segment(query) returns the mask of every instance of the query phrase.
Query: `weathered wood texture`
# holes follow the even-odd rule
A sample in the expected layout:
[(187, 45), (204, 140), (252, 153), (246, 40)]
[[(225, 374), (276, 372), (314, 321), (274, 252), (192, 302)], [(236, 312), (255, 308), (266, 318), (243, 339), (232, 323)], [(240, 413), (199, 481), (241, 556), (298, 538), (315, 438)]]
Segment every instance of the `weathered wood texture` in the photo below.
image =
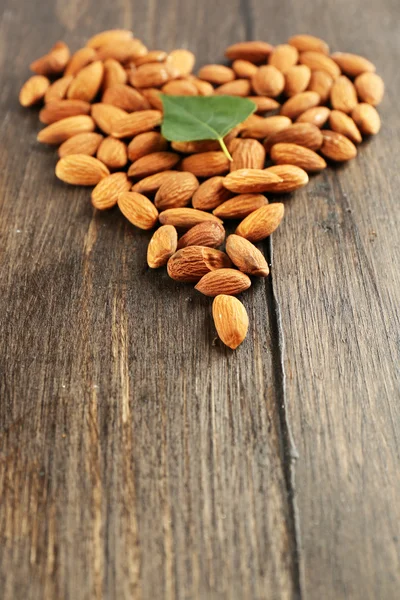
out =
[[(29, 2), (5, 0), (0, 27), (1, 102), (0, 199), (0, 330), (0, 586), (2, 599), (230, 599), (396, 599), (400, 583), (399, 542), (400, 503), (399, 452), (399, 210), (395, 197), (400, 185), (396, 162), (399, 145), (399, 80), (395, 57), (399, 54), (398, 5), (391, 0), (301, 4), (292, 1), (185, 2), (181, 0), (157, 2)], [(64, 186), (54, 177), (55, 152), (36, 144), (37, 114), (18, 107), (16, 98), (31, 59), (61, 37), (76, 48), (91, 34), (111, 25), (131, 27), (151, 48), (191, 47), (200, 63), (221, 59), (226, 44), (251, 37), (280, 42), (296, 31), (316, 32), (336, 48), (363, 52), (375, 60), (389, 87), (382, 109), (384, 128), (376, 140), (362, 146), (357, 162), (314, 178), (306, 190), (287, 201), (287, 220), (275, 235), (273, 276), (243, 296), (252, 323), (249, 338), (235, 354), (214, 343), (209, 301), (191, 290), (145, 268), (147, 234), (134, 230), (116, 210), (104, 216), (91, 211), (87, 190)], [(291, 430), (300, 458), (292, 462)]]

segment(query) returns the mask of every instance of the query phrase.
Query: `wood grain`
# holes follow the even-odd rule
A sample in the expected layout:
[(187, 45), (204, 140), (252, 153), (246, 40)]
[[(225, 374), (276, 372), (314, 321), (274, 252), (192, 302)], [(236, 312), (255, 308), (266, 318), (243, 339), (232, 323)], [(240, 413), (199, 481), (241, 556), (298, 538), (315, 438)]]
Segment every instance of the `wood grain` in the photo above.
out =
[[(399, 52), (397, 5), (393, 0), (300, 4), (290, 0), (234, 0), (228, 4), (177, 0), (121, 2), (29, 2), (5, 0), (0, 27), (0, 65), (2, 69), (0, 139), (0, 332), (0, 587), (3, 599), (201, 599), (396, 599), (399, 587), (399, 329), (399, 210), (396, 195), (400, 182), (395, 162), (399, 143), (399, 76), (394, 58)], [(306, 190), (287, 200), (287, 220), (274, 236), (272, 277), (243, 296), (252, 323), (249, 338), (235, 354), (216, 343), (209, 300), (144, 266), (149, 234), (135, 230), (116, 210), (104, 215), (91, 210), (87, 190), (65, 186), (54, 177), (55, 153), (36, 144), (37, 111), (18, 108), (17, 95), (30, 61), (62, 37), (74, 48), (102, 28), (129, 26), (152, 48), (191, 47), (201, 64), (221, 59), (225, 45), (248, 37), (279, 43), (297, 31), (320, 34), (335, 48), (363, 53), (375, 61), (389, 88), (382, 109), (384, 128), (377, 138), (362, 145), (357, 161), (313, 178)]]

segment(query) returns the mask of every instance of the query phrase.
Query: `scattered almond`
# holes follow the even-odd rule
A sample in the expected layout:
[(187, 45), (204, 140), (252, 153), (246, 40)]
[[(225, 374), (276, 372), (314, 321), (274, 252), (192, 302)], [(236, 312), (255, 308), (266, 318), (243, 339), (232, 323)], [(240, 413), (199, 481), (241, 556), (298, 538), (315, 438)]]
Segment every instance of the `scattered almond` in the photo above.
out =
[(192, 73), (195, 63), (195, 55), (191, 51), (184, 49), (177, 49), (171, 52), (170, 52), (167, 58), (167, 65), (179, 74), (180, 77), (184, 77), (189, 75)]
[(260, 120), (255, 122), (255, 121), (248, 125), (242, 130), (241, 135), (244, 138), (263, 139), (271, 136), (278, 132), (288, 128), (292, 123), (291, 119), (285, 116), (278, 115), (266, 118), (259, 118)]
[(291, 97), (303, 92), (306, 90), (311, 78), (311, 69), (306, 65), (296, 65), (289, 68), (285, 74), (285, 84), (284, 91), (287, 96)]
[(148, 63), (139, 67), (133, 71), (129, 78), (131, 85), (137, 88), (157, 88), (163, 86), (168, 81), (173, 78), (171, 72), (165, 64), (153, 63)]
[(198, 188), (199, 188), (199, 183), (197, 179), (192, 173), (186, 172), (177, 172), (174, 178), (169, 178), (161, 185), (156, 194), (155, 199), (155, 204), (158, 210), (160, 211), (172, 208), (178, 208), (187, 206)]
[(237, 77), (242, 78), (251, 79), (254, 74), (257, 73), (258, 67), (254, 64), (246, 60), (239, 60), (241, 59), (233, 61), (232, 67)]
[(68, 117), (80, 115), (86, 115), (90, 113), (91, 107), (89, 103), (82, 100), (57, 100), (46, 104), (39, 114), (39, 120), (45, 124), (50, 124)]
[(65, 76), (53, 82), (47, 89), (44, 97), (44, 101), (46, 104), (56, 100), (60, 100), (65, 99), (68, 89), (70, 84), (73, 79), (73, 76)]
[(198, 188), (193, 195), (192, 204), (195, 209), (206, 210), (210, 210), (214, 209), (219, 205), (231, 197), (232, 193), (223, 186), (224, 177), (220, 176), (214, 176), (203, 182)]
[(102, 130), (105, 134), (110, 134), (113, 129), (115, 123), (124, 117), (128, 116), (128, 113), (121, 109), (117, 107), (110, 104), (101, 103), (91, 104), (91, 115), (98, 128)]
[(225, 232), (224, 228), (220, 223), (209, 221), (205, 221), (189, 229), (179, 240), (178, 245), (178, 249), (190, 246), (205, 246), (213, 248), (219, 247), (223, 242), (225, 238)]
[(307, 110), (299, 116), (296, 120), (297, 123), (309, 123), (314, 125), (319, 128), (323, 127), (327, 121), (331, 112), (329, 108), (324, 106), (317, 106)]
[(331, 90), (333, 83), (333, 78), (326, 71), (320, 70), (313, 70), (311, 73), (311, 77), (308, 86), (308, 91), (313, 91), (319, 94), (321, 103), (325, 103), (329, 99)]
[(323, 140), (320, 129), (311, 123), (296, 123), (266, 138), (264, 145), (268, 153), (274, 144), (279, 143), (293, 143), (313, 150), (317, 150), (321, 147)]
[(153, 130), (157, 126), (161, 124), (162, 120), (162, 112), (155, 110), (142, 110), (128, 115), (119, 119), (113, 124), (113, 128), (111, 134), (115, 137), (119, 138), (132, 137), (141, 133)]
[(154, 152), (138, 159), (132, 163), (128, 171), (128, 176), (138, 179), (146, 177), (164, 171), (170, 170), (174, 168), (180, 160), (180, 156), (178, 154), (171, 152)]
[(249, 79), (238, 79), (227, 83), (220, 86), (215, 89), (215, 95), (226, 95), (243, 97), (247, 97), (251, 92), (251, 85)]
[(145, 196), (139, 193), (130, 191), (119, 194), (118, 199), (118, 205), (121, 211), (124, 215), (132, 224), (141, 229), (146, 230), (154, 228), (158, 219), (158, 211), (152, 202)]
[(23, 85), (20, 91), (19, 96), (19, 101), (22, 106), (27, 107), (35, 104), (41, 101), (44, 97), (46, 92), (50, 86), (50, 82), (47, 77), (40, 75), (34, 75), (27, 80)]
[(162, 93), (169, 95), (188, 96), (198, 96), (198, 91), (195, 85), (191, 81), (183, 80), (171, 80), (165, 84), (162, 88)]
[(346, 137), (340, 133), (328, 130), (322, 130), (323, 138), (323, 144), (321, 148), (321, 153), (326, 157), (337, 162), (341, 162), (349, 160), (353, 158), (357, 155), (357, 150), (354, 144)]
[(345, 74), (350, 76), (355, 77), (365, 72), (376, 72), (376, 66), (368, 60), (361, 56), (349, 53), (336, 52), (330, 56), (333, 60), (340, 68)]
[(355, 143), (361, 143), (362, 137), (360, 132), (357, 126), (354, 121), (350, 116), (346, 114), (341, 111), (336, 110), (332, 110), (329, 117), (329, 122), (330, 128), (334, 131), (339, 133), (345, 136)]
[(223, 294), (216, 296), (213, 302), (212, 310), (214, 323), (219, 337), (225, 345), (234, 350), (243, 342), (247, 334), (249, 324), (248, 317), (246, 310), (242, 303), (236, 297)]
[(105, 91), (102, 98), (102, 103), (113, 105), (127, 112), (142, 111), (150, 108), (148, 100), (138, 91), (127, 85), (121, 84), (117, 84), (110, 87), (108, 87)]
[(49, 53), (36, 60), (30, 64), (30, 69), (38, 75), (53, 76), (62, 73), (66, 66), (70, 57), (70, 52), (68, 46), (63, 42), (59, 40), (52, 48)]
[(247, 41), (234, 44), (228, 47), (225, 52), (226, 57), (231, 60), (246, 60), (255, 64), (258, 64), (266, 61), (269, 55), (273, 50), (273, 46), (266, 42), (260, 41)]
[(256, 112), (259, 113), (263, 113), (275, 110), (280, 107), (280, 103), (271, 98), (264, 96), (248, 96), (248, 99), (255, 103), (257, 107)]
[(176, 178), (176, 171), (172, 171), (168, 170), (152, 175), (140, 180), (132, 186), (132, 191), (145, 194), (152, 194), (157, 192), (157, 191), (165, 181)]
[(71, 137), (80, 133), (85, 133), (94, 131), (95, 127), (95, 123), (91, 117), (86, 115), (77, 115), (79, 116), (74, 116), (63, 119), (49, 125), (40, 131), (37, 136), (37, 140), (40, 142), (50, 144), (59, 144)]
[(147, 251), (147, 263), (150, 268), (158, 268), (167, 264), (168, 261), (176, 251), (177, 247), (177, 230), (171, 225), (164, 225), (155, 231), (149, 243)]
[(229, 82), (235, 80), (235, 72), (230, 68), (223, 65), (214, 64), (210, 64), (202, 67), (199, 71), (198, 76), (200, 79), (216, 85), (221, 85)]
[(313, 71), (317, 70), (319, 71), (321, 70), (327, 72), (334, 80), (338, 78), (341, 73), (340, 69), (333, 59), (319, 52), (310, 51), (306, 51), (301, 53), (299, 57), (299, 63), (306, 65)]
[(281, 71), (279, 71), (275, 66), (269, 65), (259, 67), (257, 71), (253, 76), (251, 80), (252, 86), (256, 94), (274, 98), (280, 95), (285, 86), (285, 78)]
[(269, 273), (269, 268), (267, 262), (261, 252), (248, 240), (238, 235), (232, 234), (226, 239), (226, 251), (229, 257), (235, 265), (243, 272), (250, 275), (262, 277), (266, 277)]
[(229, 171), (229, 160), (222, 151), (213, 151), (209, 152), (198, 153), (184, 158), (183, 159), (181, 164), (182, 170), (191, 172), (198, 177), (210, 177), (223, 174)]
[(292, 164), (280, 164), (272, 166), (267, 169), (269, 172), (279, 176), (282, 180), (275, 184), (271, 190), (272, 193), (281, 194), (291, 193), (307, 185), (309, 178), (307, 172), (303, 169)]
[(281, 223), (284, 213), (284, 205), (281, 203), (275, 203), (263, 206), (250, 214), (240, 223), (236, 230), (236, 235), (241, 236), (252, 242), (261, 241), (273, 233)]
[(310, 173), (318, 172), (327, 167), (325, 160), (314, 151), (304, 147), (295, 144), (285, 143), (278, 143), (273, 146), (271, 150), (271, 158), (274, 163), (279, 164), (291, 164), (299, 167)]
[(84, 154), (92, 156), (95, 155), (100, 144), (103, 139), (103, 135), (93, 132), (83, 133), (72, 136), (61, 144), (58, 150), (58, 155), (60, 158), (72, 154)]
[(167, 151), (168, 147), (168, 143), (159, 132), (149, 131), (135, 136), (129, 144), (128, 147), (128, 158), (132, 163), (142, 157), (155, 152)]
[(329, 48), (326, 42), (319, 38), (308, 34), (300, 34), (292, 37), (288, 40), (288, 44), (293, 46), (300, 52), (304, 52), (308, 51), (319, 52), (323, 54), (329, 54)]
[[(259, 141), (252, 139), (242, 139), (237, 141), (235, 148), (232, 153), (232, 161), (230, 164), (230, 172), (240, 169), (263, 169), (265, 161), (266, 155), (265, 149)], [(211, 207), (215, 209), (215, 206)]]
[(102, 45), (97, 51), (97, 57), (103, 61), (110, 58), (117, 60), (121, 63), (127, 63), (134, 60), (139, 57), (147, 54), (147, 49), (141, 41), (135, 38), (133, 39), (123, 40)]
[(210, 272), (223, 268), (229, 268), (232, 264), (230, 259), (225, 253), (210, 247), (198, 246), (191, 245), (178, 250), (168, 261), (167, 267), (168, 275), (173, 279), (177, 281), (192, 282), (197, 282), (205, 275)]
[(269, 203), (267, 199), (263, 194), (240, 194), (231, 199), (226, 201), (213, 210), (213, 214), (222, 219), (242, 219), (262, 206)]
[(84, 154), (66, 155), (58, 161), (55, 170), (56, 176), (63, 181), (70, 184), (77, 185), (90, 186), (98, 184), (103, 178), (109, 175), (109, 171), (103, 163), (94, 157)]
[(287, 44), (282, 44), (277, 46), (276, 46), (269, 56), (268, 59), (268, 64), (276, 67), (280, 71), (284, 74), (292, 67), (297, 64), (298, 60), (299, 54), (298, 50), (293, 45)]
[(126, 174), (122, 172), (117, 172), (103, 178), (94, 188), (91, 195), (91, 201), (93, 206), (99, 210), (106, 210), (114, 207), (117, 203), (119, 195), (130, 190), (131, 184)]
[(123, 168), (128, 163), (127, 151), (127, 147), (122, 141), (109, 136), (102, 141), (97, 151), (97, 158), (103, 162), (110, 170), (115, 170)]
[(277, 183), (281, 181), (280, 177), (265, 170), (257, 169), (241, 169), (230, 173), (224, 178), (224, 186), (229, 190), (240, 194), (245, 193), (253, 193), (269, 191)]
[(118, 43), (124, 40), (128, 40), (133, 37), (132, 31), (123, 29), (114, 29), (101, 32), (97, 34), (92, 37), (87, 41), (86, 46), (97, 49), (102, 46), (114, 43)]
[(86, 47), (80, 49), (72, 55), (64, 72), (64, 75), (68, 76), (69, 75), (75, 76), (79, 71), (90, 63), (95, 61), (97, 56), (96, 51), (92, 48)]
[(122, 85), (126, 84), (127, 80), (127, 74), (125, 70), (119, 62), (112, 58), (110, 58), (104, 61), (104, 72), (102, 84), (102, 89), (105, 90), (113, 87), (117, 85)]
[(221, 220), (213, 215), (207, 212), (191, 208), (174, 208), (172, 209), (167, 209), (160, 214), (159, 219), (162, 224), (169, 224), (173, 225), (179, 229), (187, 230), (196, 225), (205, 221), (211, 221), (223, 224)]
[(204, 275), (200, 280), (195, 287), (196, 290), (207, 296), (215, 297), (221, 294), (231, 295), (235, 295), (239, 294), (247, 289), (251, 286), (251, 280), (247, 275), (237, 270), (229, 268), (219, 268)]
[(366, 72), (357, 76), (354, 83), (358, 96), (362, 102), (366, 102), (376, 107), (382, 101), (384, 94), (384, 83), (381, 77), (375, 73), (370, 72)]
[(381, 127), (381, 123), (379, 115), (376, 109), (371, 105), (367, 103), (359, 103), (354, 109), (351, 114), (352, 118), (362, 134), (367, 135), (374, 135), (378, 133)]
[(356, 90), (353, 83), (346, 76), (342, 75), (335, 80), (331, 89), (331, 102), (333, 109), (340, 110), (346, 113), (350, 113), (354, 109), (358, 102)]
[(67, 97), (70, 99), (77, 99), (91, 102), (97, 94), (100, 88), (104, 71), (104, 67), (101, 61), (97, 60), (83, 68), (79, 72), (75, 77), (68, 88)]
[(293, 96), (282, 105), (280, 112), (280, 114), (288, 117), (293, 120), (297, 118), (301, 114), (310, 108), (317, 106), (320, 102), (320, 97), (316, 92), (308, 91), (304, 91), (306, 92), (299, 93)]

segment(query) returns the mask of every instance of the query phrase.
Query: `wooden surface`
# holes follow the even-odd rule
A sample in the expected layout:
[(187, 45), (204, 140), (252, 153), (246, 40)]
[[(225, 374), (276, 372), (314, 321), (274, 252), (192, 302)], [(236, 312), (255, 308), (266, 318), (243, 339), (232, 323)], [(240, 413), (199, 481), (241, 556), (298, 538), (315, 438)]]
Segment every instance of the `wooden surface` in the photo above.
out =
[[(319, 600), (395, 600), (400, 594), (400, 484), (399, 467), (400, 399), (399, 151), (400, 147), (398, 2), (393, 0), (318, 2), (244, 0), (228, 2), (176, 0), (121, 2), (3, 0), (0, 34), (1, 87), (0, 92), (0, 287), (0, 595), (3, 600), (82, 599)], [(90, 35), (109, 26), (130, 27), (152, 48), (190, 47), (198, 55), (198, 64), (222, 59), (224, 47), (237, 40), (260, 38), (277, 44), (298, 31), (322, 35), (334, 49), (359, 52), (374, 60), (388, 87), (382, 108), (383, 130), (377, 138), (361, 146), (357, 161), (313, 178), (310, 185), (287, 201), (286, 220), (265, 250), (273, 256), (272, 276), (243, 295), (251, 322), (249, 338), (235, 354), (216, 343), (208, 299), (145, 267), (147, 233), (137, 231), (116, 211), (101, 215), (91, 210), (87, 190), (63, 185), (54, 176), (55, 153), (36, 144), (37, 112), (21, 109), (16, 101), (19, 87), (28, 74), (27, 64), (61, 37), (76, 49)]]

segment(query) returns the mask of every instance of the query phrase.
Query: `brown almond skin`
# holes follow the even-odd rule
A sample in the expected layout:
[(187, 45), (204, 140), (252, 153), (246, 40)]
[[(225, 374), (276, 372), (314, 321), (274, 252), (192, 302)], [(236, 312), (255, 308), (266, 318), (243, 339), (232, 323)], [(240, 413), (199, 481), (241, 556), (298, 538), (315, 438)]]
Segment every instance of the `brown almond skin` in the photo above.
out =
[(242, 138), (250, 138), (263, 139), (272, 135), (289, 127), (293, 122), (287, 117), (278, 115), (265, 118), (261, 118), (253, 124), (248, 125), (241, 133)]
[(132, 186), (132, 191), (145, 194), (151, 194), (156, 193), (163, 183), (168, 180), (172, 178), (173, 180), (176, 176), (176, 171), (163, 171), (147, 177), (139, 181)]
[(375, 107), (380, 104), (383, 98), (385, 88), (384, 83), (381, 77), (375, 73), (366, 72), (356, 77), (354, 84), (359, 98), (362, 102), (366, 102)]
[(231, 173), (224, 178), (224, 187), (233, 192), (241, 194), (245, 193), (255, 193), (269, 191), (274, 185), (280, 181), (280, 178), (264, 169), (241, 169)]
[(300, 145), (313, 150), (318, 150), (321, 146), (323, 142), (323, 138), (320, 129), (314, 125), (307, 123), (295, 123), (289, 127), (280, 131), (269, 137), (265, 140), (264, 145), (268, 153), (272, 146), (277, 143), (292, 143)]
[(241, 222), (235, 231), (236, 235), (243, 237), (252, 242), (260, 241), (271, 235), (279, 226), (284, 216), (284, 205), (281, 203), (273, 203), (262, 207), (252, 213)]
[(374, 135), (378, 133), (381, 127), (381, 123), (379, 115), (376, 109), (371, 105), (367, 103), (359, 103), (354, 109), (351, 114), (352, 118), (362, 134), (367, 135)]
[(166, 151), (168, 147), (168, 143), (159, 132), (151, 131), (136, 135), (128, 145), (128, 158), (132, 163), (142, 157), (152, 153)]
[(122, 109), (129, 113), (138, 111), (151, 109), (148, 100), (138, 91), (127, 85), (122, 84), (118, 84), (106, 89), (102, 97), (102, 103), (106, 104), (110, 104)]
[(121, 141), (109, 136), (100, 143), (96, 156), (100, 160), (111, 170), (115, 170), (123, 168), (128, 163), (127, 150), (126, 145)]
[(141, 93), (145, 100), (149, 104), (149, 108), (152, 108), (158, 110), (163, 111), (163, 105), (161, 97), (161, 90), (154, 88), (149, 88), (147, 89), (141, 89)]
[(207, 152), (214, 151), (218, 151), (220, 148), (219, 142), (216, 140), (200, 140), (202, 141), (184, 142), (171, 142), (171, 148), (176, 151), (185, 154), (191, 154)]
[(171, 79), (172, 79), (171, 72), (165, 64), (149, 63), (140, 66), (129, 75), (129, 80), (132, 86), (136, 88), (157, 88), (161, 87)]
[(228, 95), (242, 97), (247, 97), (251, 92), (251, 85), (248, 79), (237, 79), (233, 81), (222, 85), (216, 88), (214, 93), (217, 95)]
[(63, 157), (56, 164), (55, 172), (57, 177), (64, 182), (74, 185), (91, 186), (96, 185), (104, 178), (110, 174), (108, 168), (100, 161), (94, 157), (83, 154), (76, 154)]
[(311, 77), (311, 70), (308, 66), (304, 65), (295, 65), (290, 68), (285, 74), (285, 84), (284, 91), (287, 96), (291, 97), (303, 92), (307, 90)]
[(167, 58), (167, 62), (168, 66), (173, 68), (179, 75), (181, 77), (189, 76), (192, 72), (195, 64), (196, 59), (194, 54), (190, 51), (186, 49), (176, 49), (169, 53)]
[(232, 65), (233, 70), (238, 78), (242, 78), (251, 79), (253, 75), (258, 71), (257, 66), (247, 60), (243, 60), (239, 59), (234, 61)]
[(176, 252), (177, 246), (177, 231), (172, 225), (164, 225), (155, 231), (149, 243), (147, 251), (147, 262), (149, 267), (154, 269), (166, 265), (171, 256)]
[(308, 87), (308, 91), (313, 91), (319, 94), (320, 98), (320, 101), (323, 105), (329, 99), (330, 95), (330, 91), (332, 87), (333, 83), (333, 79), (328, 73), (324, 71), (317, 70), (311, 72), (311, 76), (310, 81)]
[(213, 320), (219, 337), (225, 345), (234, 350), (243, 342), (247, 334), (249, 323), (248, 316), (245, 308), (241, 302), (233, 296), (229, 296), (224, 294), (221, 294), (215, 297), (212, 307)]
[(161, 185), (156, 194), (155, 199), (155, 205), (159, 211), (165, 210), (171, 208), (175, 208), (184, 207), (188, 205), (194, 194), (199, 187), (199, 183), (197, 179), (192, 173), (184, 172), (177, 172), (174, 178), (168, 178), (166, 182)]
[(205, 221), (189, 229), (180, 239), (178, 243), (178, 249), (190, 246), (205, 246), (213, 248), (219, 247), (223, 242), (225, 238), (225, 228), (219, 223), (209, 221)]
[(124, 192), (118, 196), (118, 205), (121, 211), (124, 215), (132, 224), (141, 229), (148, 230), (154, 228), (158, 219), (158, 211), (152, 202), (146, 197), (138, 193), (130, 191), (131, 192)]
[(358, 102), (356, 90), (354, 85), (347, 76), (342, 75), (335, 80), (331, 89), (330, 99), (333, 109), (340, 110), (346, 113), (350, 113), (354, 109)]
[(162, 171), (171, 170), (176, 166), (180, 159), (178, 154), (170, 152), (156, 152), (144, 156), (132, 163), (128, 171), (128, 176), (138, 179), (144, 178)]
[(327, 121), (331, 112), (329, 108), (324, 106), (316, 106), (318, 107), (311, 108), (307, 110), (303, 113), (296, 119), (296, 123), (309, 123), (314, 125), (319, 128), (323, 127)]
[(357, 150), (355, 146), (348, 138), (341, 134), (334, 131), (326, 130), (322, 130), (323, 138), (323, 144), (321, 148), (321, 153), (328, 159), (338, 162), (343, 162), (354, 158), (357, 154)]
[(301, 114), (310, 108), (316, 106), (320, 103), (320, 99), (319, 95), (315, 92), (309, 91), (304, 92), (300, 93), (293, 96), (282, 105), (280, 112), (280, 114), (288, 117), (293, 120), (297, 118)]
[(80, 100), (60, 100), (48, 103), (39, 113), (39, 120), (45, 124), (50, 124), (71, 116), (86, 115), (90, 113), (91, 105), (87, 102)]
[(173, 279), (177, 281), (190, 282), (198, 282), (203, 276), (212, 271), (223, 268), (229, 268), (232, 264), (229, 258), (225, 253), (210, 247), (198, 246), (188, 246), (179, 250), (168, 260), (167, 269), (168, 275)]
[(53, 82), (48, 88), (45, 94), (44, 98), (44, 102), (47, 104), (53, 101), (65, 99), (68, 89), (70, 84), (73, 79), (73, 76), (63, 76), (63, 77)]
[(210, 96), (214, 94), (214, 89), (211, 83), (202, 80), (197, 78), (198, 77), (192, 77), (191, 80), (192, 82), (196, 87), (200, 96)]
[(50, 82), (48, 78), (42, 75), (34, 75), (25, 82), (21, 88), (19, 95), (19, 101), (22, 106), (26, 107), (31, 106), (41, 101), (44, 97), (46, 92), (50, 86)]
[(168, 209), (160, 213), (159, 219), (161, 224), (170, 224), (181, 230), (187, 230), (196, 225), (205, 221), (213, 221), (222, 224), (222, 221), (217, 217), (207, 212), (191, 208), (185, 208), (178, 208)]
[(122, 109), (113, 105), (104, 103), (96, 103), (91, 105), (91, 115), (97, 126), (100, 129), (107, 135), (111, 134), (111, 132), (115, 123), (116, 122), (124, 117), (128, 117), (128, 113)]
[(307, 172), (303, 169), (292, 164), (281, 164), (272, 166), (267, 169), (268, 171), (277, 175), (281, 178), (281, 182), (274, 184), (274, 188), (271, 188), (271, 192), (275, 194), (283, 194), (290, 193), (307, 185), (309, 178)]
[(37, 136), (37, 140), (40, 142), (55, 145), (57, 145), (63, 142), (69, 138), (80, 133), (85, 133), (94, 131), (95, 127), (95, 123), (91, 117), (87, 115), (79, 115), (65, 118), (49, 125), (40, 131)]
[(332, 60), (339, 66), (343, 73), (352, 77), (356, 77), (361, 74), (365, 72), (376, 72), (376, 66), (368, 60), (361, 56), (349, 53), (336, 52), (331, 55)]
[(226, 251), (235, 266), (236, 266), (243, 272), (249, 275), (264, 277), (268, 276), (269, 272), (269, 268), (267, 262), (261, 252), (248, 240), (243, 237), (233, 234), (226, 239)]
[(300, 52), (310, 51), (319, 52), (323, 54), (329, 54), (329, 47), (327, 43), (323, 40), (317, 37), (311, 35), (305, 34), (300, 34), (291, 37), (288, 41), (288, 43), (296, 48)]
[(195, 192), (192, 199), (192, 204), (195, 209), (204, 210), (210, 210), (214, 209), (219, 205), (231, 197), (232, 193), (223, 186), (224, 177), (220, 176), (216, 176), (208, 179), (201, 184)]
[(271, 158), (274, 163), (279, 164), (291, 164), (299, 167), (310, 173), (314, 173), (320, 171), (327, 167), (325, 160), (314, 151), (295, 144), (285, 143), (274, 144), (271, 150)]
[(257, 95), (275, 98), (281, 94), (285, 86), (285, 77), (277, 68), (271, 65), (264, 66), (261, 66), (253, 76), (251, 80), (252, 86)]
[(229, 67), (223, 65), (215, 64), (209, 64), (204, 66), (199, 70), (198, 74), (198, 78), (206, 81), (215, 85), (221, 85), (233, 81), (235, 78), (235, 72)]
[(181, 80), (171, 80), (165, 84), (162, 88), (162, 93), (169, 95), (194, 96), (199, 95), (196, 87), (191, 81)]
[(341, 74), (341, 70), (334, 60), (331, 58), (322, 54), (318, 52), (311, 51), (301, 52), (299, 58), (299, 62), (308, 66), (312, 70), (319, 70), (326, 71), (334, 80), (338, 78)]
[(255, 103), (257, 107), (256, 113), (260, 114), (271, 111), (276, 110), (281, 105), (277, 101), (271, 98), (264, 96), (248, 96), (248, 99)]
[(95, 60), (96, 60), (96, 51), (92, 48), (84, 47), (75, 52), (71, 57), (65, 70), (63, 74), (67, 76), (70, 75), (75, 76), (81, 69), (89, 64)]
[(273, 49), (272, 45), (263, 41), (247, 41), (234, 44), (228, 47), (225, 52), (226, 57), (231, 60), (246, 60), (252, 63), (257, 64), (265, 62)]
[(252, 139), (240, 139), (236, 145), (232, 153), (232, 161), (230, 164), (230, 172), (240, 169), (263, 169), (265, 164), (266, 152), (264, 146), (259, 141)]
[(267, 199), (263, 194), (240, 194), (218, 206), (213, 212), (213, 214), (222, 219), (242, 219), (244, 218), (262, 206), (269, 203)]
[(162, 63), (166, 61), (168, 55), (165, 51), (159, 50), (153, 50), (142, 56), (135, 58), (133, 62), (135, 67), (138, 67), (144, 64), (151, 63)]
[(295, 47), (288, 44), (283, 44), (276, 46), (268, 58), (268, 64), (274, 66), (284, 74), (292, 67), (297, 64), (299, 55), (298, 51)]
[(205, 152), (186, 157), (182, 160), (181, 167), (183, 171), (188, 171), (199, 177), (211, 177), (217, 175), (221, 175), (229, 171), (229, 160), (222, 151), (214, 151), (210, 152)]
[(127, 82), (127, 73), (120, 63), (112, 58), (110, 58), (104, 61), (104, 72), (102, 84), (102, 88), (104, 91), (107, 89), (117, 85), (125, 85)]
[(99, 146), (103, 139), (103, 135), (93, 132), (78, 134), (68, 139), (59, 146), (58, 151), (58, 155), (60, 158), (72, 154), (86, 154), (91, 156), (95, 155)]
[(38, 75), (51, 76), (57, 75), (63, 72), (67, 64), (70, 57), (70, 51), (67, 45), (62, 41), (58, 41), (51, 49), (49, 53), (32, 62), (30, 65), (30, 69)]
[(132, 39), (128, 40), (123, 40), (102, 45), (97, 51), (97, 56), (100, 60), (104, 61), (110, 58), (114, 59), (121, 63), (127, 63), (134, 60), (138, 57), (147, 54), (147, 49), (139, 39)]
[(87, 47), (95, 48), (96, 49), (108, 44), (113, 43), (117, 43), (123, 40), (131, 39), (133, 35), (132, 31), (125, 29), (112, 29), (110, 30), (106, 30), (96, 34), (89, 39), (86, 44)]
[(350, 139), (354, 143), (362, 143), (362, 137), (360, 132), (357, 126), (351, 117), (341, 111), (334, 110), (330, 112), (329, 122), (330, 128), (335, 131), (345, 136)]
[(202, 277), (195, 287), (196, 290), (207, 296), (214, 297), (222, 294), (231, 295), (235, 295), (239, 294), (247, 289), (251, 286), (251, 280), (247, 275), (237, 270), (229, 268), (216, 269), (218, 270), (211, 271)]
[(91, 198), (92, 205), (99, 210), (106, 210), (116, 206), (119, 194), (130, 190), (131, 184), (126, 174), (127, 173), (119, 172), (118, 173), (114, 173), (102, 179), (95, 187), (92, 191)]
[(67, 96), (70, 99), (79, 99), (88, 102), (92, 102), (100, 89), (103, 77), (104, 69), (103, 63), (101, 61), (97, 60), (88, 65), (80, 70), (71, 83), (68, 89)]
[(132, 137), (141, 133), (152, 130), (162, 122), (162, 112), (155, 110), (142, 110), (129, 114), (129, 115), (118, 120), (113, 124), (113, 128), (111, 134), (115, 137), (119, 138)]

